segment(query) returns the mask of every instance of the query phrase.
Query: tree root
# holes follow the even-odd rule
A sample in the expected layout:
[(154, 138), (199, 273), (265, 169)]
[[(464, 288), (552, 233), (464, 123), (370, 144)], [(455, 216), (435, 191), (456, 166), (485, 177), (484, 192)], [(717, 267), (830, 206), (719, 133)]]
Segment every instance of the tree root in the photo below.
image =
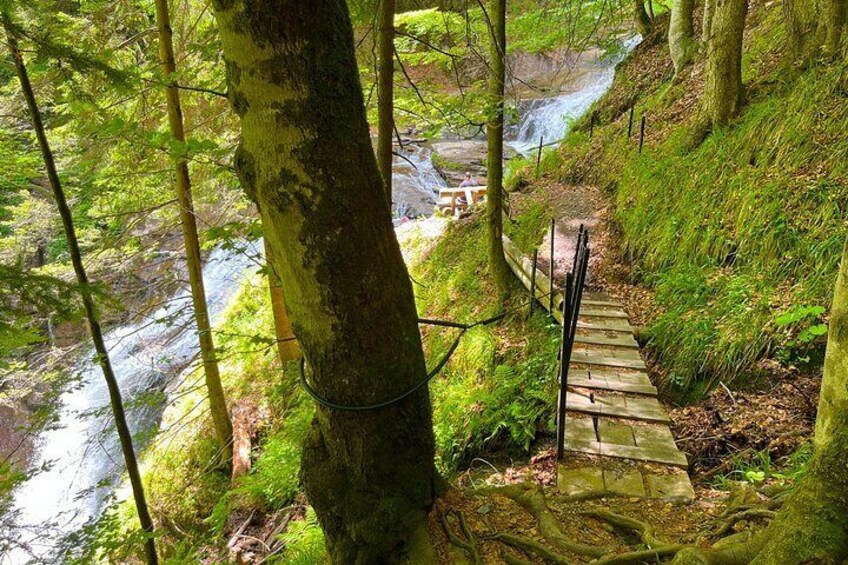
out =
[(563, 534), (559, 527), (558, 520), (548, 506), (541, 485), (521, 484), (484, 488), (477, 491), (482, 494), (496, 494), (512, 499), (535, 518), (539, 526), (539, 530), (545, 539), (560, 550), (582, 556), (597, 558), (603, 557), (611, 552), (611, 548), (592, 546), (572, 541)]
[(633, 551), (601, 559), (592, 563), (599, 565), (624, 565), (632, 563), (640, 563), (647, 560), (655, 560), (661, 557), (673, 556), (686, 546), (679, 544), (668, 544), (656, 538), (653, 532), (653, 526), (648, 523), (632, 518), (606, 511), (599, 510), (585, 511), (581, 514), (601, 520), (615, 527), (632, 530), (640, 535), (642, 542), (649, 548), (645, 550)]
[(448, 512), (440, 512), (441, 522), (449, 541), (458, 547), (466, 551), (471, 555), (474, 565), (481, 565), (483, 564), (475, 538), (473, 534), (466, 524), (462, 513), (458, 511), (454, 511), (461, 530), (466, 540), (462, 539), (453, 532), (448, 523)]
[(741, 521), (756, 518), (772, 519), (776, 516), (776, 512), (765, 508), (752, 508), (738, 511), (732, 514), (710, 535), (713, 537), (722, 537), (729, 533), (735, 524)]
[(571, 561), (566, 557), (547, 548), (534, 539), (507, 533), (499, 533), (497, 532), (488, 537), (506, 544), (523, 551), (536, 554), (544, 559), (557, 565), (571, 565)]

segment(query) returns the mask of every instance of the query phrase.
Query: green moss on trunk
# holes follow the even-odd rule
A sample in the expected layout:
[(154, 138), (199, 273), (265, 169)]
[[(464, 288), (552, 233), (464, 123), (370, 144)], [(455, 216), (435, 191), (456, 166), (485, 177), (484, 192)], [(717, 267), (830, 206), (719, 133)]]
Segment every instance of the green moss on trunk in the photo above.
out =
[[(394, 232), (380, 172), (371, 146), (353, 48), (353, 36), (346, 4), (340, 0), (318, 0), (308, 3), (291, 0), (215, 0), (215, 5), (227, 67), (230, 99), (241, 119), (243, 138), (235, 159), (242, 186), (258, 203), (295, 332), (307, 360), (312, 384), (321, 396), (343, 405), (362, 405), (384, 401), (402, 393), (426, 376), (412, 289)], [(405, 400), (381, 411), (351, 413), (319, 408), (303, 452), (301, 481), (324, 529), (329, 550), (335, 563), (397, 563), (406, 558), (434, 497), (434, 445), (428, 392), (426, 388)]]
[(747, 0), (714, 0), (715, 8), (707, 50), (705, 86), (703, 101), (705, 111), (713, 127), (723, 126), (738, 112), (743, 100), (743, 90), (741, 66), (743, 35), (747, 10)]

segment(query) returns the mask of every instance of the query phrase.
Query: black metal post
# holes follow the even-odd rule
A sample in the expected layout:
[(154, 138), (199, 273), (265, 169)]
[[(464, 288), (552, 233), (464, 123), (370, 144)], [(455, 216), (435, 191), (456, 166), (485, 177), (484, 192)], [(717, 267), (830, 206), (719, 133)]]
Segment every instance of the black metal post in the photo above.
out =
[(640, 156), (641, 155), (644, 143), (645, 130), (646, 124), (646, 116), (642, 114), (640, 130), (639, 151)]
[(530, 304), (530, 313), (531, 317), (535, 308), (535, 300), (536, 294), (535, 290), (536, 284), (537, 267), (538, 255), (538, 249), (534, 249), (532, 261), (531, 277)]
[(562, 460), (564, 455), (567, 402), (568, 365), (570, 361), (569, 340), (570, 320), (572, 314), (571, 301), (572, 289), (574, 282), (574, 274), (569, 272), (566, 276), (566, 282), (564, 288), (564, 297), (562, 313), (563, 317), (562, 332), (560, 352), (560, 363), (558, 379), (559, 385), (557, 416), (557, 460)]
[(582, 247), (584, 232), (585, 228), (583, 223), (579, 227), (577, 244), (575, 248), (573, 261), (571, 273), (576, 273), (577, 271), (578, 260), (581, 247)]
[(549, 289), (549, 307), (548, 309), (552, 316), (554, 312), (554, 285), (555, 263), (554, 259), (556, 231), (555, 220), (553, 217), (551, 220), (551, 232), (550, 255), (550, 261), (549, 272), (550, 276)]
[(633, 124), (634, 120), (635, 107), (635, 103), (631, 105), (629, 113), (629, 117), (627, 135), (628, 139), (630, 139), (632, 135)]
[(540, 173), (540, 166), (542, 154), (544, 138), (543, 136), (540, 138), (537, 156), (536, 167), (536, 177), (538, 177)]

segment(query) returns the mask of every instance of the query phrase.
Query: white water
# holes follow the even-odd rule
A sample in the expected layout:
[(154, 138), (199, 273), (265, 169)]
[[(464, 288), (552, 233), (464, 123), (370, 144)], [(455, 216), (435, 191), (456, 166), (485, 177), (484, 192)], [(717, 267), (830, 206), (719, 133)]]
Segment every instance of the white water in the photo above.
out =
[(403, 151), (404, 159), (395, 155), (393, 163), (393, 193), (394, 207), (399, 216), (413, 218), (422, 215), (428, 216), (432, 214), (436, 201), (438, 188), (447, 185), (432, 163), (430, 149), (416, 144), (410, 144), (405, 146)]
[[(14, 493), (13, 516), (18, 542), (28, 547), (28, 551), (19, 548), (0, 558), (0, 563), (18, 565), (28, 562), (33, 555), (47, 562), (53, 562), (51, 555), (60, 539), (98, 517), (124, 471), (123, 459), (109, 408), (109, 396), (100, 368), (91, 361), (93, 352), (89, 351), (77, 370), (83, 375), (79, 387), (64, 394), (57, 427), (42, 433), (37, 443), (38, 453), (35, 469), (47, 468), (22, 484)], [(128, 422), (134, 434), (155, 428), (164, 408), (160, 401), (134, 404), (141, 393), (163, 390), (169, 380), (183, 373), (198, 352), (197, 339), (189, 290), (184, 290), (144, 320), (116, 328), (104, 336), (127, 409)], [(245, 251), (214, 249), (205, 265), (203, 272), (212, 324), (220, 317), (243, 277), (248, 275), (260, 253), (249, 243)]]
[(554, 97), (530, 100), (519, 103), (519, 113), (521, 117), (518, 124), (506, 131), (511, 140), (506, 142), (524, 156), (532, 155), (537, 151), (541, 138), (545, 144), (561, 141), (568, 134), (574, 122), (585, 114), (595, 102), (603, 96), (611, 86), (615, 75), (615, 67), (641, 40), (641, 35), (623, 41), (623, 48), (619, 55), (602, 60), (598, 62), (596, 71), (592, 72), (581, 82), (583, 86), (576, 91)]

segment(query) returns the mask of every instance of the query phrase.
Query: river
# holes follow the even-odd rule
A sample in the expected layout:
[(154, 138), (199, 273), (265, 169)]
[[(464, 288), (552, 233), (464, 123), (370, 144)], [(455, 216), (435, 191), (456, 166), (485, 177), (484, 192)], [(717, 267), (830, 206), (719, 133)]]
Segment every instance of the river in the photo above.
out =
[[(114, 492), (123, 472), (122, 456), (112, 426), (107, 391), (99, 367), (92, 363), (90, 352), (80, 363), (78, 369), (82, 376), (80, 384), (62, 396), (58, 424), (41, 433), (37, 441), (36, 474), (15, 490), (12, 511), (5, 521), (14, 523), (19, 544), (28, 547), (15, 549), (0, 557), (0, 565), (22, 565), (36, 555), (49, 563), (60, 539), (98, 517)], [(177, 382), (187, 371), (197, 353), (197, 339), (190, 306), (190, 295), (186, 289), (144, 320), (118, 327), (106, 333), (106, 343), (128, 407), (128, 420), (134, 433), (155, 431), (164, 409), (162, 400), (167, 385)], [(581, 81), (579, 88), (558, 96), (529, 100), (518, 105), (520, 120), (507, 130), (508, 143), (520, 153), (531, 153), (542, 136), (546, 143), (561, 140), (567, 133), (573, 120), (581, 116), (611, 86), (618, 57), (597, 62), (597, 68)], [(432, 163), (430, 149), (425, 145), (411, 144), (404, 147), (404, 158), (394, 158), (395, 210), (399, 216), (415, 217), (432, 214), (438, 188), (447, 185)], [(261, 264), (261, 253), (255, 245), (239, 250), (219, 248), (210, 253), (203, 270), (212, 321), (218, 320), (243, 280)], [(143, 402), (145, 394), (159, 392), (159, 402)], [(638, 43), (638, 38), (624, 43), (627, 52)]]

